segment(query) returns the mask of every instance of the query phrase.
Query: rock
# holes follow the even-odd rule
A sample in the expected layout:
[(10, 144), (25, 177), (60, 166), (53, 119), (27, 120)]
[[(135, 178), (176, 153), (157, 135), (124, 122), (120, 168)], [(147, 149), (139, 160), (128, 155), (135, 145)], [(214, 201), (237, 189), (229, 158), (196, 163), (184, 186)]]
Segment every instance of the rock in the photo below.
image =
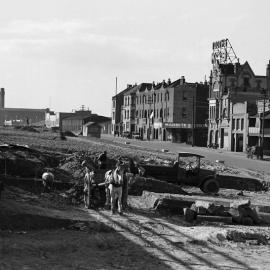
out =
[(196, 212), (192, 210), (189, 208), (184, 208), (183, 210), (185, 219), (186, 221), (191, 223), (192, 222), (195, 220), (196, 216)]
[(196, 206), (196, 210), (197, 214), (204, 215), (206, 215), (208, 213), (207, 209), (201, 206), (197, 207)]
[(206, 201), (196, 200), (195, 203), (195, 205), (197, 208), (200, 207), (207, 209), (213, 204), (213, 203)]
[(242, 224), (248, 226), (252, 226), (253, 225), (253, 221), (252, 218), (248, 217), (243, 217), (241, 221)]
[(220, 222), (228, 224), (232, 224), (232, 217), (216, 216), (199, 215), (198, 214), (196, 220), (199, 222), (205, 221), (210, 222)]
[(261, 223), (266, 224), (270, 224), (270, 213), (260, 212), (258, 212), (258, 216), (260, 220)]
[(232, 217), (234, 222), (238, 223), (239, 224), (244, 224), (245, 226), (244, 222), (249, 223), (247, 224), (248, 226), (250, 222), (248, 221), (244, 221), (245, 218), (249, 218), (252, 220), (252, 224), (260, 224), (260, 219), (257, 213), (255, 208), (251, 208), (250, 206), (246, 205), (240, 205), (237, 209), (235, 208), (230, 208), (228, 212)]
[(236, 209), (240, 206), (250, 206), (250, 200), (248, 199), (244, 200), (238, 200), (234, 201), (231, 203), (230, 204), (230, 208), (234, 208)]
[(183, 200), (167, 198), (161, 198), (156, 201), (153, 209), (161, 214), (183, 214), (183, 210), (184, 208), (188, 208), (191, 206), (192, 202)]
[(228, 212), (232, 217), (232, 221), (238, 224), (240, 224), (242, 219), (242, 214), (239, 210), (234, 208), (230, 208)]

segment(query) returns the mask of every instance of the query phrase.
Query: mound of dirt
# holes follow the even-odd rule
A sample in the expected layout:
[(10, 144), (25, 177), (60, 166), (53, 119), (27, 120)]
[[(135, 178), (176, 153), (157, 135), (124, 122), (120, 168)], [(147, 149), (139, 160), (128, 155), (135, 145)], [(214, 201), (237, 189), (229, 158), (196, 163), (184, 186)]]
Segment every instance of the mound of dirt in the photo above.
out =
[(33, 127), (29, 126), (24, 126), (20, 128), (22, 131), (34, 132), (35, 133), (40, 133), (38, 130)]
[(62, 133), (64, 136), (71, 137), (77, 137), (73, 132), (69, 131), (66, 131)]

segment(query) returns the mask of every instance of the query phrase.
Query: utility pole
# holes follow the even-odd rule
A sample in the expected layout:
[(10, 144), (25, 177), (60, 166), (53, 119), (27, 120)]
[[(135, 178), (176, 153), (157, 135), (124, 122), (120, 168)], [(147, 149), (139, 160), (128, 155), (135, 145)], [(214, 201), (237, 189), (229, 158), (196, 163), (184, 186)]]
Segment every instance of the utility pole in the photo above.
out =
[(194, 119), (195, 111), (194, 113), (195, 108), (194, 103), (194, 96), (193, 94), (192, 101), (192, 148), (194, 145)]
[(262, 157), (261, 157), (263, 160), (264, 146), (264, 128), (265, 114), (265, 110), (266, 96), (266, 92), (264, 89), (263, 96), (263, 112), (262, 127), (262, 134), (261, 143), (262, 153)]

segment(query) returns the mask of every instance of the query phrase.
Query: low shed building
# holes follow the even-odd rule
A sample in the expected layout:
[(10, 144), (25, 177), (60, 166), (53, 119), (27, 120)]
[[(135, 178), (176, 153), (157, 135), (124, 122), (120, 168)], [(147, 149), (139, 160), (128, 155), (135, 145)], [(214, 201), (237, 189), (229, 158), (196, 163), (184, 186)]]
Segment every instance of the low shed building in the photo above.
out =
[(101, 133), (102, 127), (98, 124), (94, 122), (90, 122), (86, 123), (83, 127), (83, 136), (90, 137), (100, 138), (101, 137)]

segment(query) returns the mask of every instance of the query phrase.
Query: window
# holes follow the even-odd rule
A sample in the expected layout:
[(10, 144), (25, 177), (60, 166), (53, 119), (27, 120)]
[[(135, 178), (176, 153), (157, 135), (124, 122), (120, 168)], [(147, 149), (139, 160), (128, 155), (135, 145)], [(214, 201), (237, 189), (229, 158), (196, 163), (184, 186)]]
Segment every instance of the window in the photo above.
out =
[(249, 77), (244, 77), (244, 85), (245, 87), (249, 87), (250, 83), (250, 81)]
[(115, 120), (115, 113), (114, 111), (112, 116), (113, 120)]
[(240, 119), (237, 119), (236, 122), (236, 130), (239, 130), (240, 126)]
[(233, 119), (232, 122), (232, 130), (235, 130), (235, 119)]
[(187, 100), (187, 95), (186, 91), (183, 91), (183, 101)]
[(248, 87), (250, 87), (250, 78), (248, 77), (244, 77), (243, 82), (243, 87), (244, 85), (243, 91), (246, 92)]
[(244, 128), (244, 119), (241, 119), (241, 130), (245, 129)]
[(162, 103), (162, 101), (163, 96), (161, 92), (160, 96), (160, 100)]
[(116, 102), (117, 101), (113, 100), (113, 108), (115, 108)]
[(187, 116), (186, 108), (184, 106), (182, 109), (182, 117), (184, 118), (188, 117)]

